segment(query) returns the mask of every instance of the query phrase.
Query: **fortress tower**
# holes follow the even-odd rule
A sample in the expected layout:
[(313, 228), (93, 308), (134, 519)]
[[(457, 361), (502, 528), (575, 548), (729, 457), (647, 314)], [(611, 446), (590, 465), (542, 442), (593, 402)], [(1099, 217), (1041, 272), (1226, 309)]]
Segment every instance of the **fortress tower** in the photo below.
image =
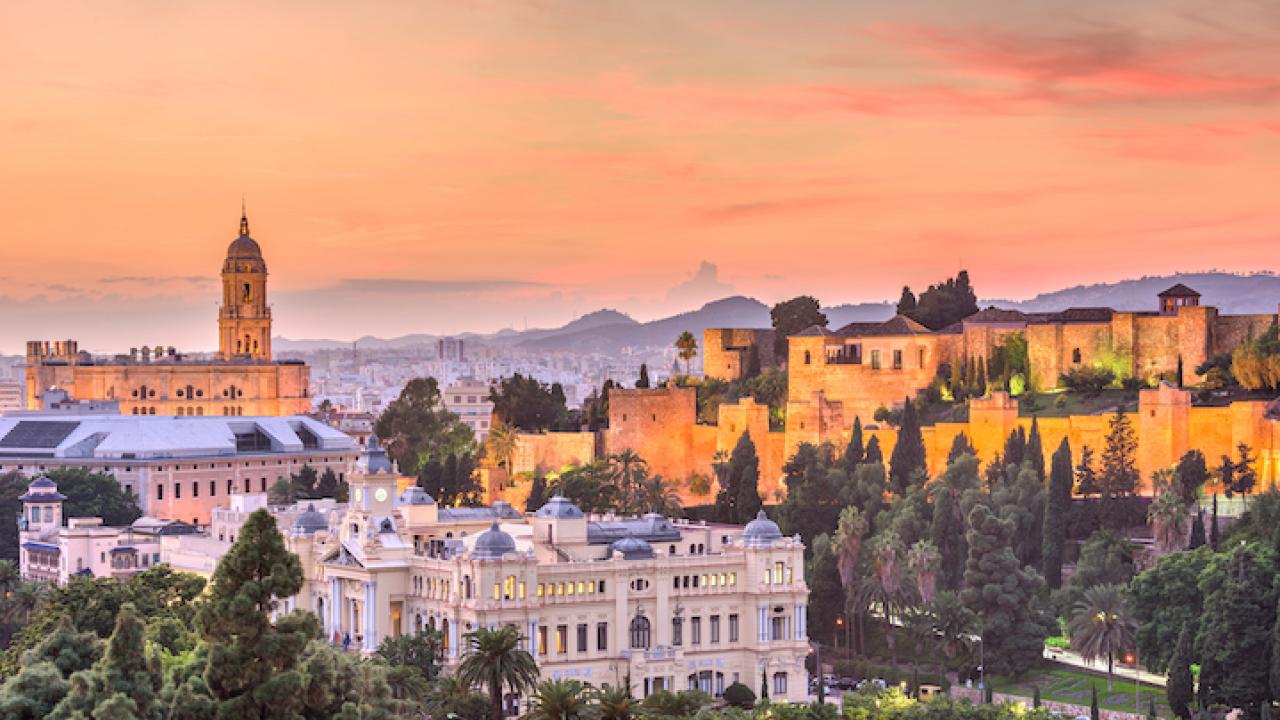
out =
[(224, 360), (244, 358), (260, 361), (271, 361), (271, 315), (266, 296), (267, 270), (259, 244), (250, 236), (247, 214), (242, 210), (238, 237), (230, 244), (221, 274), (223, 293), (219, 314), (219, 357)]

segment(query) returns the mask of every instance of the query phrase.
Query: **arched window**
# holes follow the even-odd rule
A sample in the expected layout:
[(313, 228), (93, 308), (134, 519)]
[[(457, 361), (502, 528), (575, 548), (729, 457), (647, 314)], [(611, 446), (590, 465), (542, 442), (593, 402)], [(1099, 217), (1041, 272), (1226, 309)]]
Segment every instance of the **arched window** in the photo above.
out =
[(811, 364), (811, 353), (807, 349), (804, 353), (804, 364)]
[(630, 626), (630, 647), (633, 649), (648, 649), (650, 646), (650, 639), (651, 629), (649, 620), (643, 616), (638, 615), (632, 619)]
[(1072, 352), (1072, 362), (1076, 364), (1081, 363), (1082, 359), (1082, 355), (1080, 347), (1075, 347)]
[(251, 284), (247, 282), (243, 284), (243, 301), (247, 303), (251, 301), (252, 297)]

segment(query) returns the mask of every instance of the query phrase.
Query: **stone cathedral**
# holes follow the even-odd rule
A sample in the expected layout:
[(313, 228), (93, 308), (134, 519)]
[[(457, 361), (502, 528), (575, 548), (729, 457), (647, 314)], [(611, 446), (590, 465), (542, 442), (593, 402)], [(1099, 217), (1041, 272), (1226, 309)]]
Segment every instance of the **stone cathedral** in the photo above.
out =
[(267, 268), (258, 242), (250, 236), (247, 213), (242, 212), (238, 235), (229, 246), (222, 270), (222, 298), (218, 316), (218, 353), (211, 359), (195, 359), (166, 346), (131, 348), (127, 354), (101, 358), (79, 350), (76, 340), (27, 342), (26, 404), (29, 409), (40, 409), (44, 390), (58, 389), (81, 401), (118, 401), (122, 414), (169, 415), (295, 415), (311, 410), (309, 366), (300, 361), (273, 361), (271, 351), (271, 311), (267, 298)]

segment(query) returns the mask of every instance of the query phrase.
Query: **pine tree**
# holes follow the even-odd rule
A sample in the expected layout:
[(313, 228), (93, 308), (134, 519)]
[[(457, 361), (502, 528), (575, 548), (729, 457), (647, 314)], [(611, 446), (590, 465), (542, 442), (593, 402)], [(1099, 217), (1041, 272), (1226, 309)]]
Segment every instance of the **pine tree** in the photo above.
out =
[(879, 440), (877, 436), (873, 436), (867, 443), (865, 456), (862, 464), (883, 464), (884, 460)]
[(1082, 496), (1087, 497), (1101, 493), (1101, 489), (1094, 465), (1093, 456), (1093, 451), (1088, 445), (1084, 445), (1081, 452), (1080, 461), (1075, 470), (1076, 492)]
[(896, 312), (899, 315), (910, 317), (914, 314), (917, 308), (917, 299), (911, 290), (909, 286), (904, 286), (900, 298), (897, 305)]
[(1013, 550), (1014, 521), (998, 517), (986, 503), (978, 502), (969, 513), (967, 538), (969, 550), (964, 573), (965, 587), (961, 595), (965, 605), (978, 615), (982, 624), (982, 639), (989, 671), (1001, 673), (1032, 667), (1039, 662), (1043, 652), (1043, 642), (1047, 632), (1040, 620), (1037, 596), (1043, 585), (1043, 580), (1037, 571), (1022, 566)]
[(304, 680), (296, 665), (309, 639), (319, 635), (319, 627), (314, 615), (304, 611), (289, 614), (272, 623), (270, 615), (278, 607), (278, 599), (295, 596), (303, 586), (302, 569), (298, 557), (287, 550), (272, 515), (261, 509), (251, 514), (244, 524), (235, 543), (215, 570), (208, 597), (196, 615), (196, 626), (208, 646), (208, 664), (203, 678), (218, 705), (218, 717), (288, 717), (297, 712)]
[(78, 672), (71, 677), (69, 692), (49, 716), (53, 719), (87, 717), (131, 717), (118, 712), (126, 706), (121, 699), (133, 703), (129, 708), (133, 717), (151, 717), (163, 684), (163, 677), (158, 656), (146, 653), (145, 628), (132, 603), (125, 603), (117, 615), (114, 631), (107, 642), (103, 656), (91, 669)]
[(647, 365), (648, 364), (642, 363), (639, 370), (639, 376), (637, 381), (635, 387), (639, 389), (645, 389), (650, 388), (650, 380)]
[(1135, 491), (1139, 477), (1135, 459), (1137, 442), (1132, 423), (1124, 413), (1117, 411), (1109, 422), (1109, 429), (1102, 458), (1102, 483), (1105, 497), (1121, 497), (1131, 495)]
[(1193, 550), (1206, 544), (1206, 535), (1203, 511), (1198, 509), (1193, 520), (1188, 546), (1188, 550)]
[(854, 423), (852, 428), (849, 442), (846, 448), (843, 460), (844, 467), (848, 473), (852, 474), (856, 465), (860, 464), (864, 460), (865, 452), (863, 441), (863, 432), (860, 417), (855, 417)]
[(1191, 669), (1192, 657), (1192, 640), (1189, 627), (1184, 625), (1180, 633), (1168, 667), (1168, 677), (1166, 685), (1166, 695), (1169, 706), (1177, 718), (1188, 720), (1191, 716), (1191, 705), (1194, 700), (1194, 680)]
[[(1070, 512), (1072, 481), (1072, 458), (1068, 439), (1064, 438), (1053, 455), (1043, 525), (1043, 572), (1047, 586), (1053, 591), (1061, 586), (1061, 573)], [(1039, 438), (1033, 427), (1033, 437)]]
[(926, 459), (924, 443), (914, 404), (909, 398), (905, 398), (901, 424), (896, 442), (890, 460), (890, 486), (894, 493), (900, 495), (905, 494), (917, 473), (926, 469)]
[(1030, 462), (1038, 477), (1043, 482), (1046, 478), (1046, 470), (1044, 450), (1037, 419), (1033, 416), (1030, 430), (1027, 440), (1026, 454), (1024, 460)]

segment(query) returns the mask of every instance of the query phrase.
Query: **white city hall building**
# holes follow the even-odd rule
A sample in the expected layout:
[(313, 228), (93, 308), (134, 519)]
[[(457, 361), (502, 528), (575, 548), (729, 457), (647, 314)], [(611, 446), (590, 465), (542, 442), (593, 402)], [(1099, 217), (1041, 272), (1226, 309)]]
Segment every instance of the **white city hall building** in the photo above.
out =
[(803, 546), (799, 539), (783, 537), (777, 525), (762, 515), (744, 527), (673, 520), (652, 513), (641, 518), (590, 518), (564, 497), (555, 497), (527, 519), (503, 502), (487, 508), (442, 508), (418, 486), (395, 495), (396, 475), (376, 473), (352, 475), (350, 507), (330, 517), (317, 512), (299, 514), (287, 532), (289, 545), (302, 557), (307, 582), (288, 606), (312, 609), (323, 621), (328, 639), (370, 653), (384, 637), (435, 628), (443, 634), (446, 667), (459, 663), (468, 630), (509, 626), (520, 629), (545, 678), (573, 678), (599, 686), (631, 682), (633, 691), (644, 696), (656, 690), (698, 688), (718, 697), (735, 679), (758, 691), (764, 676), (772, 699), (803, 700), (807, 693), (806, 587), (803, 569)]

